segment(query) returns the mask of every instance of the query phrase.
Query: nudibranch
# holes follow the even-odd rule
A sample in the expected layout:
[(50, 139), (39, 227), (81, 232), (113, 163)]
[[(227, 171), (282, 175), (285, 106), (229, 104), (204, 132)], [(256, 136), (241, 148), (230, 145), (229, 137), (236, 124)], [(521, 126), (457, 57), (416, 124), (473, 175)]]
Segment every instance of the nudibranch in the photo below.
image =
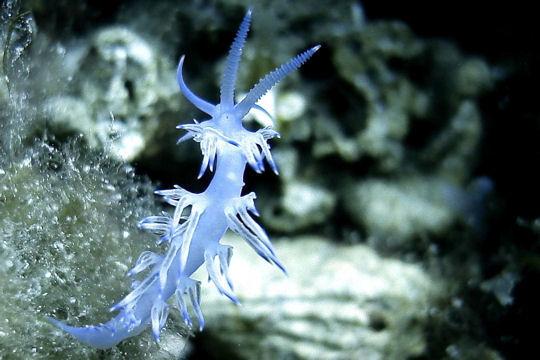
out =
[[(79, 327), (70, 326), (54, 319), (49, 319), (56, 325), (82, 342), (96, 348), (109, 348), (127, 338), (138, 335), (150, 324), (155, 340), (159, 342), (160, 332), (164, 326), (169, 312), (169, 299), (173, 296), (183, 319), (188, 326), (193, 326), (187, 304), (197, 319), (198, 329), (203, 330), (204, 321), (201, 309), (200, 283), (190, 277), (204, 263), (208, 274), (218, 291), (233, 302), (238, 304), (228, 272), (233, 247), (219, 243), (228, 228), (241, 236), (261, 257), (286, 273), (284, 265), (280, 262), (266, 233), (252, 216), (258, 216), (254, 203), (256, 197), (253, 192), (242, 195), (243, 177), (247, 164), (258, 174), (265, 170), (264, 160), (277, 175), (277, 169), (267, 141), (279, 135), (276, 131), (269, 127), (251, 131), (245, 128), (242, 121), (251, 109), (255, 108), (264, 111), (257, 103), (259, 99), (285, 77), (306, 62), (321, 46), (315, 46), (294, 57), (262, 78), (258, 82), (241, 101), (235, 103), (235, 84), (242, 51), (251, 22), (251, 10), (248, 10), (230, 48), (220, 86), (220, 102), (216, 106), (194, 94), (185, 83), (183, 76), (184, 56), (180, 59), (177, 71), (177, 81), (183, 95), (197, 108), (209, 116), (208, 120), (180, 125), (176, 128), (187, 131), (177, 142), (192, 139), (199, 143), (203, 157), (199, 173), (199, 178), (208, 170), (214, 174), (206, 190), (201, 193), (192, 193), (178, 186), (171, 189), (155, 191), (175, 208), (172, 216), (165, 212), (160, 215), (147, 217), (139, 222), (138, 228), (158, 236), (157, 242), (168, 246), (164, 255), (148, 251), (143, 252), (127, 275), (134, 278), (131, 292), (109, 310), (118, 313), (112, 319), (102, 324)], [(147, 276), (138, 279), (143, 271)]]

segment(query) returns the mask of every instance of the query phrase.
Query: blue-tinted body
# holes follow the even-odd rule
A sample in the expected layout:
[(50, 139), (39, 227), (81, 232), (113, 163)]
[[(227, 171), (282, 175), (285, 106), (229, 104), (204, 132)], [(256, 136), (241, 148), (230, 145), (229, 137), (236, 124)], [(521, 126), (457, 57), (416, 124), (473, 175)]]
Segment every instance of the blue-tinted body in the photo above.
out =
[(243, 46), (250, 26), (251, 14), (250, 9), (243, 20), (229, 53), (224, 74), (221, 83), (220, 104), (214, 105), (196, 96), (185, 84), (182, 72), (185, 57), (180, 58), (177, 76), (181, 92), (195, 106), (210, 116), (210, 120), (177, 126), (188, 132), (178, 142), (191, 138), (200, 143), (203, 156), (199, 177), (208, 169), (215, 172), (211, 182), (203, 193), (193, 194), (179, 187), (155, 192), (176, 208), (172, 217), (167, 214), (145, 218), (139, 223), (139, 227), (158, 236), (160, 243), (164, 243), (169, 247), (164, 255), (144, 252), (128, 275), (135, 277), (142, 271), (147, 271), (147, 275), (140, 281), (134, 279), (133, 290), (110, 310), (119, 312), (116, 316), (104, 324), (81, 327), (73, 327), (52, 319), (53, 323), (86, 344), (98, 348), (108, 348), (127, 338), (138, 334), (150, 324), (156, 341), (167, 318), (169, 306), (167, 302), (174, 294), (179, 309), (187, 325), (192, 325), (187, 309), (188, 299), (198, 320), (198, 328), (203, 329), (204, 322), (200, 306), (200, 284), (189, 277), (204, 263), (209, 276), (220, 292), (237, 303), (228, 274), (228, 267), (232, 254), (232, 247), (220, 244), (220, 239), (229, 228), (243, 237), (259, 255), (285, 272), (285, 268), (279, 261), (265, 232), (253, 219), (251, 214), (258, 215), (254, 205), (255, 193), (242, 196), (244, 170), (248, 163), (257, 173), (264, 171), (264, 158), (275, 173), (278, 173), (267, 144), (267, 140), (279, 134), (269, 127), (253, 132), (243, 128), (242, 120), (252, 108), (260, 108), (256, 103), (260, 98), (289, 73), (298, 68), (318, 50), (318, 45), (298, 55), (260, 80), (241, 102), (234, 104), (234, 86)]

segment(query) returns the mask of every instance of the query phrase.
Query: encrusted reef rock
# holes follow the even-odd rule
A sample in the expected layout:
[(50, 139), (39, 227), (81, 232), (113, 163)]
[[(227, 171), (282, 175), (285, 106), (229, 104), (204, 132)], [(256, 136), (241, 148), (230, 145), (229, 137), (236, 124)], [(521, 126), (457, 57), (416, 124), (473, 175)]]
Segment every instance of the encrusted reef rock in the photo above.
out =
[(366, 228), (370, 236), (383, 239), (394, 238), (396, 242), (402, 242), (415, 237), (441, 234), (447, 230), (456, 218), (456, 212), (449, 204), (444, 192), (444, 187), (450, 187), (450, 184), (440, 183), (433, 179), (411, 178), (398, 182), (370, 179), (362, 182), (355, 186), (350, 188), (347, 204), (348, 213), (360, 225)]
[(293, 242), (276, 241), (276, 251), (288, 268), (289, 278), (274, 271), (264, 262), (252, 262), (248, 246), (238, 246), (235, 238), (235, 252), (231, 266), (231, 277), (234, 281), (236, 291), (243, 306), (239, 307), (226, 303), (215, 291), (208, 291), (203, 306), (208, 322), (207, 332), (199, 335), (204, 347), (217, 358), (260, 359), (289, 358), (294, 359), (402, 359), (422, 355), (427, 347), (423, 331), (431, 304), (439, 292), (437, 282), (423, 271), (419, 266), (381, 257), (365, 245), (337, 246), (324, 239), (315, 237), (300, 237)]
[(74, 131), (83, 134), (88, 143), (93, 146), (100, 145), (117, 158), (130, 161), (136, 158), (151, 145), (164, 113), (178, 109), (177, 93), (172, 64), (161, 57), (155, 47), (133, 31), (126, 27), (118, 26), (100, 29), (89, 40), (79, 47), (72, 46), (67, 49), (65, 61), (72, 64), (74, 69), (72, 77), (73, 81), (71, 92), (47, 99), (45, 106), (51, 125), (60, 127), (59, 132)]
[(372, 244), (384, 248), (406, 248), (406, 244), (416, 239), (442, 235), (449, 231), (453, 225), (460, 223), (470, 227), (475, 231), (482, 231), (486, 197), (491, 193), (493, 185), (489, 178), (477, 178), (466, 187), (462, 187), (441, 177), (404, 176), (392, 181), (374, 178), (364, 180), (347, 188), (346, 193), (345, 203), (348, 214), (358, 225), (366, 229)]
[(283, 178), (282, 193), (281, 197), (270, 196), (267, 206), (263, 207), (263, 215), (265, 223), (275, 229), (287, 229), (284, 231), (291, 232), (303, 230), (310, 226), (322, 223), (329, 217), (334, 210), (336, 205), (336, 195), (325, 187), (309, 181), (297, 178), (298, 168), (299, 164), (298, 153), (289, 146), (283, 146), (275, 150), (275, 158)]

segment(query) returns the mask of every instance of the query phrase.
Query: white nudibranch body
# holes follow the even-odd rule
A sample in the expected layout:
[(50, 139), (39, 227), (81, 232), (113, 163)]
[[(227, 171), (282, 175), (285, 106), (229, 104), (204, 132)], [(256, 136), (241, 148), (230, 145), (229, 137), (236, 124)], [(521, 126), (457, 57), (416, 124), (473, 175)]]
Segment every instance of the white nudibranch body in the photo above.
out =
[(193, 273), (204, 264), (209, 277), (221, 294), (238, 304), (228, 270), (232, 255), (232, 247), (219, 243), (227, 228), (240, 235), (261, 257), (286, 273), (285, 268), (278, 258), (266, 233), (252, 216), (259, 216), (254, 204), (255, 193), (242, 194), (244, 170), (247, 164), (259, 174), (265, 170), (264, 160), (277, 175), (277, 170), (267, 140), (280, 135), (269, 127), (252, 132), (243, 127), (242, 120), (253, 107), (265, 111), (255, 103), (283, 78), (306, 62), (320, 47), (316, 46), (298, 55), (265, 76), (252, 88), (244, 99), (235, 104), (234, 93), (237, 72), (243, 47), (251, 23), (251, 10), (248, 10), (242, 22), (229, 52), (220, 88), (220, 103), (215, 105), (195, 95), (187, 86), (183, 78), (184, 55), (180, 60), (177, 73), (178, 84), (183, 95), (196, 107), (210, 116), (209, 120), (180, 125), (176, 128), (188, 131), (178, 142), (192, 139), (200, 143), (203, 158), (199, 173), (199, 178), (208, 170), (215, 174), (205, 192), (194, 194), (178, 186), (173, 189), (155, 191), (167, 202), (175, 208), (172, 216), (165, 212), (158, 216), (149, 216), (138, 223), (139, 228), (157, 236), (157, 242), (169, 246), (163, 255), (147, 251), (143, 252), (127, 276), (134, 277), (145, 271), (147, 276), (140, 280), (134, 279), (131, 292), (110, 309), (118, 314), (104, 324), (79, 327), (70, 326), (52, 318), (50, 321), (82, 342), (97, 348), (110, 348), (126, 338), (139, 334), (150, 324), (155, 340), (159, 342), (160, 332), (167, 319), (169, 308), (168, 300), (173, 296), (183, 319), (188, 326), (192, 326), (192, 320), (188, 310), (188, 302), (197, 320), (198, 328), (202, 330), (204, 321), (201, 309), (200, 283), (190, 278)]

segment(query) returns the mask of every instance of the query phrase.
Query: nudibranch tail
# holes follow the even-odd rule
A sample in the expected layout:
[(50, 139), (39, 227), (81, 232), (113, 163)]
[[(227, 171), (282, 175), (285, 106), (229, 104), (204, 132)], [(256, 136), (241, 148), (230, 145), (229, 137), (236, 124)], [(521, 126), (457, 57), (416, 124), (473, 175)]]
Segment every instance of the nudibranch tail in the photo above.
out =
[(128, 337), (136, 335), (143, 331), (145, 328), (145, 324), (133, 324), (131, 330), (126, 325), (126, 320), (119, 316), (104, 324), (94, 325), (79, 327), (70, 326), (53, 318), (47, 318), (49, 322), (76, 338), (79, 341), (85, 344), (98, 349), (106, 349), (111, 347)]
[(296, 56), (261, 79), (241, 102), (234, 105), (235, 83), (242, 51), (251, 24), (251, 10), (247, 10), (228, 55), (220, 89), (220, 103), (215, 105), (195, 95), (185, 83), (183, 76), (184, 55), (180, 59), (177, 72), (177, 81), (183, 95), (196, 107), (210, 116), (209, 120), (180, 125), (176, 128), (187, 131), (178, 142), (190, 139), (199, 142), (203, 157), (197, 177), (203, 176), (207, 169), (214, 173), (209, 185), (203, 193), (192, 193), (176, 185), (173, 189), (159, 190), (154, 193), (163, 197), (164, 202), (174, 207), (172, 216), (166, 212), (142, 219), (138, 224), (139, 229), (150, 233), (158, 237), (157, 244), (168, 247), (164, 254), (147, 251), (143, 252), (127, 275), (133, 278), (131, 291), (109, 310), (119, 312), (107, 323), (91, 326), (73, 327), (51, 318), (53, 324), (88, 345), (102, 349), (112, 347), (124, 339), (138, 334), (150, 325), (154, 340), (158, 343), (169, 314), (169, 299), (174, 295), (176, 299), (176, 305), (185, 324), (191, 328), (193, 322), (188, 303), (201, 331), (205, 323), (202, 312), (200, 283), (190, 277), (201, 266), (205, 265), (208, 276), (221, 294), (227, 297), (235, 304), (239, 304), (229, 273), (229, 268), (233, 251), (231, 246), (221, 244), (221, 239), (228, 229), (238, 234), (265, 260), (287, 274), (285, 267), (278, 258), (270, 239), (262, 227), (252, 218), (259, 215), (254, 205), (255, 193), (242, 195), (244, 173), (248, 164), (257, 174), (265, 171), (265, 161), (277, 175), (277, 167), (270, 151), (268, 140), (279, 136), (278, 132), (268, 127), (253, 132), (243, 127), (242, 120), (250, 109), (254, 108), (270, 114), (255, 102), (287, 75), (307, 61), (320, 47), (316, 46)]

